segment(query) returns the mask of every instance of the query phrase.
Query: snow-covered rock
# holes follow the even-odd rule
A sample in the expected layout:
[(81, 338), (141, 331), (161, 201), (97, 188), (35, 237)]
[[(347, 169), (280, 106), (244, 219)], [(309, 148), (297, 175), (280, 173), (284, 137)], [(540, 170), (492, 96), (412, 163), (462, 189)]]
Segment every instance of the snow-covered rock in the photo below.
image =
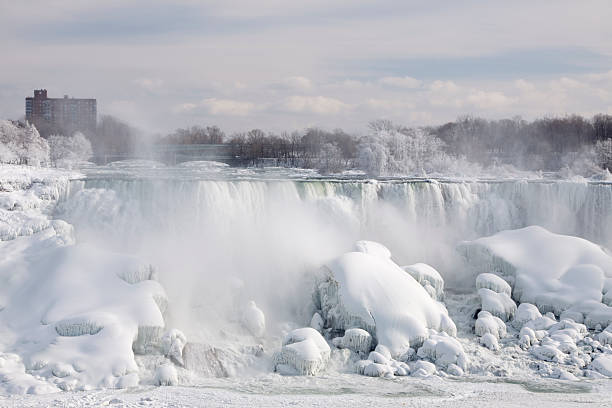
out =
[(274, 370), (282, 374), (289, 375), (316, 375), (325, 368), (330, 358), (331, 349), (319, 332), (312, 328), (307, 327), (293, 330), (284, 338), (282, 350), (274, 355)]
[(606, 345), (612, 345), (612, 324), (611, 324), (598, 335), (598, 339), (601, 344)]
[(456, 335), (456, 328), (443, 304), (434, 300), (416, 280), (388, 258), (360, 252), (349, 252), (329, 262), (323, 270), (323, 276), (318, 283), (316, 297), (320, 304), (324, 319), (334, 330), (343, 331), (352, 328), (360, 328), (369, 332), (377, 343), (387, 346), (395, 357), (406, 352), (412, 345), (419, 346), (429, 335), (429, 329), (446, 332), (452, 336)]
[(479, 340), (480, 344), (484, 346), (493, 351), (498, 351), (500, 348), (499, 344), (498, 339), (496, 336), (491, 333), (485, 333)]
[(420, 263), (401, 267), (419, 283), (423, 286), (430, 295), (430, 296), (436, 300), (442, 300), (444, 296), (444, 281), (438, 271), (429, 265), (422, 263)]
[(171, 364), (166, 363), (156, 368), (154, 381), (155, 385), (162, 386), (171, 386), (178, 385), (178, 376), (176, 368)]
[(599, 373), (604, 376), (612, 378), (612, 354), (601, 354), (594, 358), (590, 366), (591, 369)]
[(449, 365), (454, 364), (466, 371), (469, 362), (461, 344), (454, 338), (445, 333), (440, 334), (432, 334), (417, 351), (417, 355), (421, 358), (425, 358), (429, 359), (442, 369), (446, 369)]
[(0, 243), (0, 295), (4, 308), (0, 314), (0, 327), (7, 331), (3, 337), (14, 341), (4, 345), (4, 350), (19, 354), (23, 360), (26, 371), (63, 389), (81, 389), (91, 387), (120, 387), (138, 383), (138, 368), (134, 356), (134, 351), (158, 350), (165, 321), (156, 299), (165, 299), (165, 292), (158, 282), (150, 280), (129, 284), (119, 277), (125, 272), (140, 268), (143, 263), (136, 257), (102, 251), (87, 245), (71, 245), (52, 227), (34, 235)]
[(513, 327), (519, 330), (527, 323), (538, 318), (542, 317), (541, 313), (535, 305), (528, 303), (521, 303), (518, 307), (513, 321), (512, 322)]
[(344, 336), (340, 337), (334, 338), (332, 342), (336, 347), (349, 349), (357, 353), (367, 353), (371, 350), (372, 340), (372, 336), (366, 331), (362, 329), (357, 328), (353, 328), (345, 331)]
[(505, 323), (500, 319), (487, 311), (482, 311), (478, 313), (478, 317), (475, 323), (475, 331), (476, 335), (483, 337), (485, 334), (489, 334), (493, 335), (497, 339), (499, 339), (506, 336), (507, 329)]
[(504, 321), (507, 321), (513, 318), (516, 312), (517, 308), (515, 303), (507, 293), (498, 293), (486, 288), (477, 289), (480, 297), (482, 306), (482, 310), (487, 311)]
[(320, 332), (323, 330), (324, 326), (324, 321), (320, 314), (317, 312), (315, 312), (312, 317), (311, 319), (310, 326), (311, 327)]
[(362, 240), (355, 242), (354, 247), (354, 251), (379, 257), (385, 259), (391, 259), (391, 254), (390, 250), (383, 245), (377, 242), (371, 241)]
[(476, 288), (479, 289), (484, 288), (489, 289), (497, 293), (504, 293), (511, 297), (511, 288), (509, 284), (503, 279), (497, 275), (490, 273), (482, 273), (477, 276), (476, 281)]
[(520, 303), (533, 303), (542, 313), (551, 312), (557, 315), (578, 304), (591, 301), (601, 303), (605, 281), (612, 277), (612, 257), (597, 245), (581, 238), (570, 236), (554, 234), (538, 226), (531, 226), (522, 229), (503, 231), (491, 236), (460, 244), (459, 248), (470, 265), (478, 271), (488, 272), (493, 271), (514, 280), (513, 297)]

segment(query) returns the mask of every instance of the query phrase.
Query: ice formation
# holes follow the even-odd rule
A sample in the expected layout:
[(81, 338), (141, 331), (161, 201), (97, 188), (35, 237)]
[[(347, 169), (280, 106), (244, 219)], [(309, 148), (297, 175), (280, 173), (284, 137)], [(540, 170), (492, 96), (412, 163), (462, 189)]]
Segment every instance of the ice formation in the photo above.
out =
[[(441, 274), (425, 263), (399, 267), (395, 260), (431, 262), (450, 278), (456, 277), (447, 248), (457, 240), (489, 234), (502, 229), (522, 227), (534, 221), (562, 231), (610, 243), (611, 188), (594, 183), (382, 181), (268, 180), (169, 180), (137, 178), (138, 171), (173, 172), (161, 165), (125, 163), (105, 168), (90, 179), (70, 182), (71, 173), (14, 166), (0, 167), (0, 347), (0, 393), (41, 393), (77, 389), (181, 384), (194, 376), (226, 376), (270, 370), (270, 362), (284, 374), (311, 374), (355, 371), (370, 376), (491, 375), (512, 375), (532, 370), (542, 376), (572, 380), (610, 376), (612, 296), (609, 255), (596, 245), (574, 237), (559, 236), (535, 227), (506, 232), (460, 245), (476, 277), (476, 289), (464, 295), (445, 290)], [(182, 281), (184, 272), (173, 263), (169, 269), (179, 271), (164, 281), (163, 269), (121, 253), (124, 249), (158, 251), (160, 246), (138, 246), (149, 231), (171, 240), (193, 229), (209, 247), (214, 262), (195, 261), (201, 282)], [(189, 288), (203, 299), (202, 289), (210, 284), (214, 298), (208, 303), (187, 304), (201, 322), (213, 318), (208, 306), (224, 301), (225, 292), (215, 293), (217, 283), (200, 271), (210, 269), (217, 275), (244, 268), (232, 313), (208, 343), (210, 331), (170, 322), (185, 331), (167, 329), (165, 323)], [(325, 262), (327, 266), (317, 280), (314, 307), (307, 306), (309, 294), (284, 289), (297, 278), (288, 268), (314, 269)], [(112, 252), (80, 242), (89, 228), (114, 247)], [(359, 240), (352, 251), (328, 262), (362, 236), (383, 237), (397, 258), (382, 244)], [(181, 166), (181, 171), (235, 171), (222, 166)], [(261, 289), (270, 286), (281, 307), (271, 307)], [(170, 305), (158, 278), (168, 287), (178, 280)], [(231, 240), (233, 250), (219, 253), (215, 241)], [(278, 354), (269, 353), (280, 343), (278, 336), (291, 331)], [(459, 338), (445, 307), (449, 307), (460, 328)], [(63, 221), (51, 219), (51, 215), (64, 217), (77, 228)], [(131, 177), (113, 177), (118, 171), (131, 173)], [(553, 210), (541, 202), (559, 201)], [(180, 206), (185, 219), (172, 214)], [(25, 304), (20, 294), (38, 302)], [(516, 363), (509, 363), (509, 353), (516, 357)], [(254, 177), (250, 169), (240, 176)], [(266, 273), (272, 267), (283, 273)], [(497, 352), (471, 346), (479, 344)], [(311, 328), (291, 329), (310, 324)]]
[(253, 336), (260, 337), (264, 335), (265, 331), (265, 316), (263, 312), (259, 309), (254, 301), (250, 301), (245, 308), (243, 312), (242, 319), (243, 323)]
[(320, 371), (324, 370), (330, 358), (331, 349), (319, 332), (312, 328), (307, 327), (293, 330), (285, 337), (281, 351), (276, 353), (274, 357), (274, 370), (282, 374), (291, 375), (317, 375)]
[(406, 352), (411, 346), (418, 347), (429, 337), (429, 329), (446, 332), (452, 336), (456, 335), (456, 328), (443, 304), (432, 299), (425, 289), (412, 277), (388, 258), (361, 252), (349, 252), (327, 263), (317, 287), (317, 300), (325, 320), (332, 329), (342, 331), (353, 328), (361, 328), (371, 333), (377, 344), (385, 345), (390, 349), (393, 356), (398, 356)]

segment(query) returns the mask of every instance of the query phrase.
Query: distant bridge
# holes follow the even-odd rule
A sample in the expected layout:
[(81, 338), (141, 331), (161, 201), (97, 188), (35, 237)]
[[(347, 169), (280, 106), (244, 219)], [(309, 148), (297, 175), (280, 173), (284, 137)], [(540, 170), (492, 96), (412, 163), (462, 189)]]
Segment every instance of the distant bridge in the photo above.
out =
[(156, 144), (144, 147), (141, 151), (133, 154), (117, 153), (101, 154), (96, 156), (91, 160), (98, 164), (106, 164), (114, 161), (135, 159), (150, 160), (155, 160), (170, 164), (175, 164), (188, 161), (197, 161), (199, 160), (223, 162), (231, 165), (240, 163), (240, 157), (232, 155), (232, 146), (225, 144)]

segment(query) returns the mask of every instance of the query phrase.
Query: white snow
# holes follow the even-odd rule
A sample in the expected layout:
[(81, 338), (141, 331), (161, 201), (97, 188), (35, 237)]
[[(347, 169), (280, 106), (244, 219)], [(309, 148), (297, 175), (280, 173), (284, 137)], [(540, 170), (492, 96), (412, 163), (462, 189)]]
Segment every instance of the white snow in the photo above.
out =
[(451, 337), (446, 333), (441, 333), (439, 334), (431, 334), (429, 337), (417, 351), (417, 355), (420, 357), (429, 359), (442, 369), (447, 369), (449, 365), (454, 364), (461, 368), (463, 371), (467, 369), (469, 361), (461, 345), (457, 339)]
[(250, 332), (253, 336), (257, 337), (261, 337), (264, 335), (266, 327), (265, 316), (263, 312), (259, 309), (254, 301), (249, 301), (247, 305), (243, 311), (242, 320), (244, 325)]
[(581, 238), (555, 234), (537, 226), (531, 226), (522, 229), (499, 232), (495, 235), (460, 244), (460, 248), (472, 266), (478, 269), (486, 268), (514, 279), (514, 298), (520, 303), (525, 302), (535, 304), (541, 312), (552, 312), (558, 315), (576, 304), (587, 301), (601, 302), (605, 279), (612, 277), (612, 257), (599, 246)]
[(352, 328), (361, 328), (371, 333), (377, 342), (388, 347), (394, 356), (401, 355), (413, 345), (418, 347), (428, 336), (428, 328), (456, 335), (456, 327), (450, 318), (444, 305), (432, 299), (422, 286), (390, 259), (359, 252), (349, 252), (327, 263), (326, 275), (318, 285), (318, 294), (325, 319), (334, 329), (341, 330)]
[(293, 330), (285, 337), (281, 351), (275, 354), (274, 359), (274, 369), (282, 374), (313, 375), (317, 375), (320, 371), (324, 370), (330, 358), (331, 349), (319, 332), (312, 328), (307, 327)]
[(512, 324), (515, 328), (519, 330), (527, 323), (531, 321), (542, 317), (541, 313), (535, 305), (528, 303), (521, 303), (518, 307)]
[(354, 251), (375, 256), (380, 257), (384, 259), (391, 259), (391, 253), (388, 248), (381, 244), (377, 242), (371, 241), (361, 240), (354, 243)]
[(487, 311), (504, 321), (509, 321), (516, 314), (517, 306), (507, 293), (498, 293), (486, 288), (482, 288), (477, 290), (481, 300), (482, 310)]
[(443, 300), (444, 290), (444, 282), (439, 272), (429, 265), (422, 263), (418, 263), (413, 265), (403, 266), (402, 268), (409, 274), (419, 283), (423, 286), (433, 299), (438, 300)]
[(494, 274), (490, 273), (482, 273), (477, 276), (476, 281), (476, 288), (478, 289), (485, 288), (493, 291), (497, 293), (502, 293), (511, 296), (511, 288), (509, 284), (504, 280), (500, 277)]
[(489, 334), (493, 335), (497, 339), (499, 339), (506, 336), (506, 332), (507, 332), (505, 323), (499, 318), (492, 315), (490, 312), (482, 310), (484, 311), (479, 312), (478, 317), (475, 323), (475, 331), (476, 335), (483, 337), (485, 334)]
[(334, 346), (341, 348), (346, 348), (351, 350), (357, 353), (361, 353), (366, 354), (371, 350), (372, 340), (372, 336), (366, 331), (362, 329), (358, 328), (353, 328), (346, 330), (343, 337), (337, 337), (333, 339)]

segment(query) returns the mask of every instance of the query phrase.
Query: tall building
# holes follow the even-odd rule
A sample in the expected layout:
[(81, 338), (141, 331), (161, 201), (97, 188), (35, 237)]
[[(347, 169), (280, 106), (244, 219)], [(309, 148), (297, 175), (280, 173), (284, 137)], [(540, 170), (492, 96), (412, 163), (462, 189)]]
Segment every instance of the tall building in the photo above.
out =
[(25, 106), (26, 120), (35, 125), (41, 134), (46, 137), (54, 133), (60, 133), (67, 134), (77, 131), (87, 131), (95, 129), (97, 120), (97, 104), (96, 99), (85, 99), (69, 98), (67, 94), (62, 98), (48, 98), (46, 89), (34, 90), (34, 97), (26, 97), (25, 102)]

